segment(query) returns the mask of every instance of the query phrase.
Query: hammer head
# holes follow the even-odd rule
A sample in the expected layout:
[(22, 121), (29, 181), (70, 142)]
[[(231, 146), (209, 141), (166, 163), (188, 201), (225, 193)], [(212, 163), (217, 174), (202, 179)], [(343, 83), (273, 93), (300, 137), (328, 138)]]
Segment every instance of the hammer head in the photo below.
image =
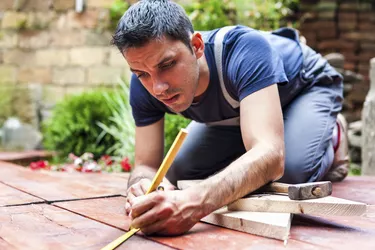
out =
[(329, 181), (323, 181), (321, 182), (317, 182), (305, 183), (301, 184), (289, 185), (288, 190), (288, 195), (291, 200), (300, 200), (313, 199), (320, 198), (328, 196), (332, 194), (332, 183)]

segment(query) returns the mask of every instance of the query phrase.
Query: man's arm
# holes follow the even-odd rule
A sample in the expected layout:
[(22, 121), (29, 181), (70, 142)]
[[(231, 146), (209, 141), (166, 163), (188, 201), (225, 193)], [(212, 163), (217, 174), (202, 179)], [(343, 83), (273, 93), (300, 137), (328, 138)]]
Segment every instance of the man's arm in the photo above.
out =
[(164, 118), (155, 123), (147, 126), (141, 127), (136, 127), (135, 140), (135, 167), (129, 179), (128, 186), (129, 187), (138, 182), (142, 179), (146, 178), (152, 180), (156, 173), (162, 161), (163, 156), (164, 144)]
[(145, 196), (135, 197), (132, 209), (132, 227), (141, 228), (143, 233), (148, 234), (155, 233), (169, 235), (178, 235), (187, 231), (203, 217), (217, 209), (239, 198), (269, 182), (281, 178), (284, 168), (284, 155), (283, 122), (277, 87), (275, 84), (249, 95), (241, 101), (241, 127), (243, 139), (247, 152), (219, 173), (188, 189), (165, 192), (154, 192)]
[(202, 205), (202, 214), (198, 217), (203, 217), (215, 210), (234, 201), (255, 190), (267, 183), (279, 179), (283, 175), (284, 167), (284, 139), (283, 120), (277, 86), (276, 84), (260, 90), (248, 96), (242, 100), (240, 105), (241, 129), (243, 141), (247, 152), (222, 171), (197, 185), (191, 188), (187, 189), (192, 197), (196, 197)]

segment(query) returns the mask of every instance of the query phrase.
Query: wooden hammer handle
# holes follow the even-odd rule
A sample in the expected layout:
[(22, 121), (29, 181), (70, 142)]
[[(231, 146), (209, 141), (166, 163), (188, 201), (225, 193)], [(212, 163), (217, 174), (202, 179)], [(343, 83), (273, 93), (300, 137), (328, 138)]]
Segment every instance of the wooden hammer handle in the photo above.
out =
[(273, 182), (266, 185), (259, 189), (262, 190), (260, 191), (266, 192), (283, 193), (288, 194), (288, 187), (291, 185), (287, 184), (278, 182)]

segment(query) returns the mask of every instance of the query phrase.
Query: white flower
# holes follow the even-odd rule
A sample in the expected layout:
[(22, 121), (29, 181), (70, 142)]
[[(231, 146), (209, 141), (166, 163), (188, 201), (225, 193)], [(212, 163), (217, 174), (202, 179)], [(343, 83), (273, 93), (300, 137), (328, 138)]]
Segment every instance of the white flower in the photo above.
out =
[(76, 158), (74, 161), (74, 165), (77, 166), (81, 165), (83, 162), (84, 161), (80, 158)]

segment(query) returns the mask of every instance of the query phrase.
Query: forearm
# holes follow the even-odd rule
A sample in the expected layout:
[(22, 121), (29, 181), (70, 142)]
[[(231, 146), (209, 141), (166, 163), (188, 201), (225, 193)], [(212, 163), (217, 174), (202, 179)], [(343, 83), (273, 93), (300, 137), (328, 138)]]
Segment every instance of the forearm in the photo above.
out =
[(201, 182), (200, 184), (189, 189), (192, 195), (196, 197), (202, 205), (202, 217), (219, 208), (232, 202), (255, 190), (269, 182), (274, 180), (280, 178), (283, 173), (284, 162), (283, 149), (268, 149), (264, 146), (259, 145), (254, 147), (235, 161), (222, 171), (215, 175)]

